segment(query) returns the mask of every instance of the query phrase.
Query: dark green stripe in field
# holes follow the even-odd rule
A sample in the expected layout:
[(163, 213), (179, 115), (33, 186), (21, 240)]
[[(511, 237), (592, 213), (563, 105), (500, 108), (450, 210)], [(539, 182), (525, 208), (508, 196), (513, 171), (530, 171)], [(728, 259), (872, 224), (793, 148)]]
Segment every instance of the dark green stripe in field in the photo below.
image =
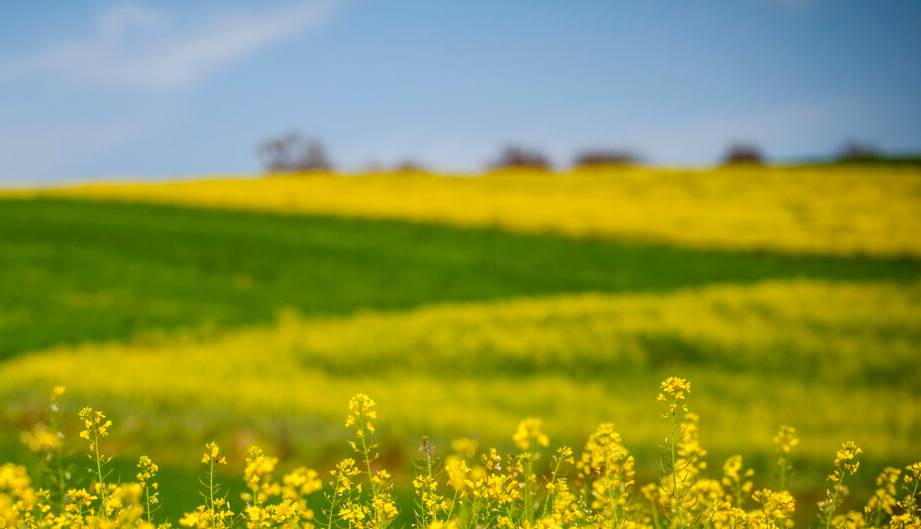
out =
[(473, 300), (584, 291), (658, 291), (717, 282), (749, 282), (768, 278), (891, 279), (902, 280), (920, 277), (919, 260), (787, 255), (761, 252), (691, 249), (652, 244), (573, 239), (551, 234), (512, 234), (490, 229), (464, 229), (439, 225), (315, 216), (298, 216), (135, 204), (48, 199), (6, 200), (0, 201), (0, 358), (59, 343), (127, 338), (135, 334), (160, 329), (219, 327), (270, 320), (283, 307), (292, 307), (307, 314), (342, 313), (364, 308), (393, 309), (434, 302)]

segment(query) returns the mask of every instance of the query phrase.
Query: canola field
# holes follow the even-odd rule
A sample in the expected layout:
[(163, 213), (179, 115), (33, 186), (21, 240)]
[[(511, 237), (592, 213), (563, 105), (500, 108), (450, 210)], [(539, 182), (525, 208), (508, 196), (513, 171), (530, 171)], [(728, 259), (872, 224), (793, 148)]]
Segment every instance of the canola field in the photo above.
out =
[(558, 233), (614, 239), (663, 241), (685, 246), (769, 249), (842, 254), (921, 255), (917, 206), (921, 198), (921, 171), (916, 167), (866, 166), (742, 167), (693, 170), (635, 168), (581, 168), (566, 174), (511, 170), (474, 177), (449, 177), (420, 173), (352, 175), (293, 175), (268, 178), (222, 178), (166, 183), (93, 184), (44, 191), (43, 195), (149, 201), (207, 206), (441, 222), (465, 226), (493, 226), (516, 231)]
[[(213, 440), (204, 446), (198, 506), (176, 518), (179, 526), (199, 529), (336, 527), (386, 529), (402, 522), (425, 528), (533, 527), (556, 528), (568, 527), (658, 529), (667, 527), (712, 529), (795, 527), (798, 501), (787, 487), (795, 466), (792, 457), (801, 441), (795, 428), (782, 425), (773, 439), (773, 478), (756, 484), (755, 473), (737, 453), (726, 458), (721, 473), (706, 477), (708, 452), (701, 443), (698, 414), (689, 409), (691, 382), (676, 376), (662, 380), (657, 398), (669, 428), (658, 478), (637, 486), (636, 460), (611, 422), (602, 423), (589, 435), (581, 453), (563, 444), (542, 464), (551, 444), (541, 419), (530, 417), (520, 421), (511, 437), (515, 450), (505, 455), (494, 447), (479, 453), (477, 442), (468, 438), (456, 439), (442, 461), (428, 438), (422, 438), (412, 483), (413, 506), (410, 515), (400, 505), (393, 476), (383, 465), (377, 441), (379, 418), (376, 401), (361, 392), (350, 398), (344, 424), (354, 435), (347, 443), (354, 455), (340, 460), (327, 474), (327, 483), (317, 470), (300, 465), (278, 477), (279, 458), (265, 453), (258, 445), (251, 445), (246, 454), (238, 508), (222, 486), (219, 469), (229, 463), (226, 453)], [(78, 412), (91, 468), (87, 487), (68, 488), (60, 430), (43, 428), (24, 433), (24, 441), (45, 458), (50, 488), (36, 488), (25, 465), (0, 465), (0, 525), (21, 527), (65, 527), (168, 528), (172, 522), (161, 522), (160, 466), (145, 454), (137, 459), (135, 480), (113, 480), (109, 466), (114, 459), (100, 447), (110, 436), (114, 422), (103, 412), (86, 406)], [(921, 507), (917, 502), (921, 478), (921, 460), (901, 468), (887, 467), (878, 475), (876, 488), (861, 510), (843, 508), (850, 483), (861, 468), (863, 449), (848, 440), (837, 449), (824, 498), (817, 505), (818, 526), (824, 529), (859, 527), (913, 528), (921, 524)], [(60, 419), (58, 404), (66, 389), (57, 385), (51, 393), (51, 419)]]
[[(510, 172), (460, 178), (424, 174), (304, 175), (159, 183), (105, 184), (0, 192), (0, 455), (40, 476), (40, 460), (18, 434), (49, 422), (44, 411), (53, 387), (68, 387), (56, 400), (67, 442), (52, 450), (85, 473), (76, 411), (87, 405), (104, 412), (114, 425), (99, 446), (116, 455), (109, 468), (123, 480), (124, 515), (141, 524), (146, 478), (131, 486), (140, 454), (156, 460), (163, 519), (212, 528), (224, 507), (237, 513), (225, 520), (243, 523), (248, 504), (239, 495), (254, 484), (245, 460), (293, 472), (298, 464), (328, 469), (349, 452), (343, 405), (356, 393), (372, 395), (385, 418), (374, 431), (379, 463), (392, 473), (349, 500), (365, 522), (328, 514), (308, 492), (289, 493), (285, 521), (350, 529), (438, 523), (500, 525), (499, 514), (469, 511), (476, 493), (500, 502), (471, 480), (433, 485), (435, 494), (468, 498), (456, 516), (413, 499), (413, 477), (421, 437), (434, 447), (438, 481), (458, 436), (511, 454), (541, 450), (530, 475), (496, 476), (516, 492), (503, 500), (509, 527), (610, 526), (611, 520), (656, 528), (698, 525), (704, 504), (689, 497), (709, 491), (710, 512), (756, 526), (766, 513), (783, 514), (763, 527), (815, 523), (818, 510), (829, 522), (850, 508), (859, 512), (886, 464), (903, 468), (921, 457), (921, 169), (879, 167), (769, 167), (686, 170), (606, 168), (561, 174)], [(542, 437), (580, 450), (608, 421), (616, 427), (618, 458), (630, 447), (630, 475), (659, 489), (618, 488), (621, 499), (592, 500), (594, 478), (571, 481), (573, 498), (546, 487), (552, 459)], [(835, 467), (835, 451), (852, 439), (863, 448), (859, 473), (839, 464), (852, 492), (830, 515), (816, 506)], [(210, 440), (221, 446), (215, 475), (226, 484), (230, 503), (199, 505), (197, 452)], [(693, 381), (693, 417), (665, 419), (658, 393), (682, 394), (682, 385), (659, 386), (673, 374)], [(784, 424), (795, 427), (799, 441), (784, 463), (791, 471), (779, 488), (775, 435)], [(753, 470), (758, 489), (737, 491), (722, 462), (738, 452)], [(687, 457), (663, 458), (663, 443), (674, 429), (696, 432)], [(4, 485), (22, 477), (18, 466), (0, 468), (0, 520), (4, 515)], [(565, 523), (546, 514), (576, 508), (587, 518)], [(96, 497), (80, 516), (114, 516)], [(290, 478), (329, 487), (326, 471)], [(876, 527), (902, 511), (883, 511)], [(778, 495), (752, 495), (767, 485)], [(256, 443), (270, 455), (247, 452)], [(469, 455), (470, 469), (484, 463)]]

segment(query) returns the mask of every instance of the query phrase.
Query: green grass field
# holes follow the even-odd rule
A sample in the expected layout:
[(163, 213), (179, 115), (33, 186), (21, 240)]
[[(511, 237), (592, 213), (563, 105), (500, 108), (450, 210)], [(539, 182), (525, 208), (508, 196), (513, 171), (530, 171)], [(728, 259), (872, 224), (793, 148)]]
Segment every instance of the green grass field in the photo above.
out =
[(913, 259), (803, 255), (763, 252), (689, 249), (650, 243), (631, 243), (567, 238), (557, 235), (522, 235), (487, 229), (463, 229), (431, 224), (251, 213), (163, 206), (52, 199), (18, 200), (0, 200), (0, 304), (0, 358), (61, 343), (116, 340), (178, 327), (198, 330), (272, 321), (279, 310), (290, 307), (304, 314), (340, 314), (362, 309), (401, 309), (434, 302), (482, 300), (579, 292), (665, 291), (681, 287), (787, 278), (850, 280), (909, 279), (921, 276), (921, 264)]

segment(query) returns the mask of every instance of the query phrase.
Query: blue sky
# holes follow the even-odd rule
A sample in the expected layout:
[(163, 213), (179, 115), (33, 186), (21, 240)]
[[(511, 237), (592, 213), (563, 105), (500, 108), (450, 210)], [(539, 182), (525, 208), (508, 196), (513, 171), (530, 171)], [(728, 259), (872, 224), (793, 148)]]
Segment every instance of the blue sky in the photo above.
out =
[(5, 1), (0, 22), (0, 182), (20, 184), (120, 178), (176, 178), (208, 173), (253, 172), (261, 167), (254, 147), (264, 138), (293, 129), (322, 138), (338, 166), (348, 169), (411, 158), (443, 170), (471, 171), (483, 166), (503, 144), (513, 142), (542, 149), (563, 165), (582, 147), (628, 148), (659, 164), (713, 163), (730, 141), (751, 141), (776, 160), (830, 154), (851, 138), (893, 151), (921, 150), (921, 2), (910, 0), (505, 1), (379, 0), (231, 2)]

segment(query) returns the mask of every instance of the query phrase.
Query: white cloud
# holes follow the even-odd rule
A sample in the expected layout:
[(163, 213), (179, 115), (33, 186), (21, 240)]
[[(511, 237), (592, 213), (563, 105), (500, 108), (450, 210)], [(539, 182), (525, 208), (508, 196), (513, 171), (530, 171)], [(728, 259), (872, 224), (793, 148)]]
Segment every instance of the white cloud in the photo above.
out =
[(332, 11), (333, 3), (296, 3), (275, 8), (207, 14), (197, 20), (146, 5), (121, 5), (101, 13), (87, 33), (75, 39), (55, 42), (7, 61), (0, 61), (0, 81), (9, 81), (39, 75), (97, 84), (134, 88), (179, 88), (193, 85), (265, 48), (298, 34), (324, 21)]

